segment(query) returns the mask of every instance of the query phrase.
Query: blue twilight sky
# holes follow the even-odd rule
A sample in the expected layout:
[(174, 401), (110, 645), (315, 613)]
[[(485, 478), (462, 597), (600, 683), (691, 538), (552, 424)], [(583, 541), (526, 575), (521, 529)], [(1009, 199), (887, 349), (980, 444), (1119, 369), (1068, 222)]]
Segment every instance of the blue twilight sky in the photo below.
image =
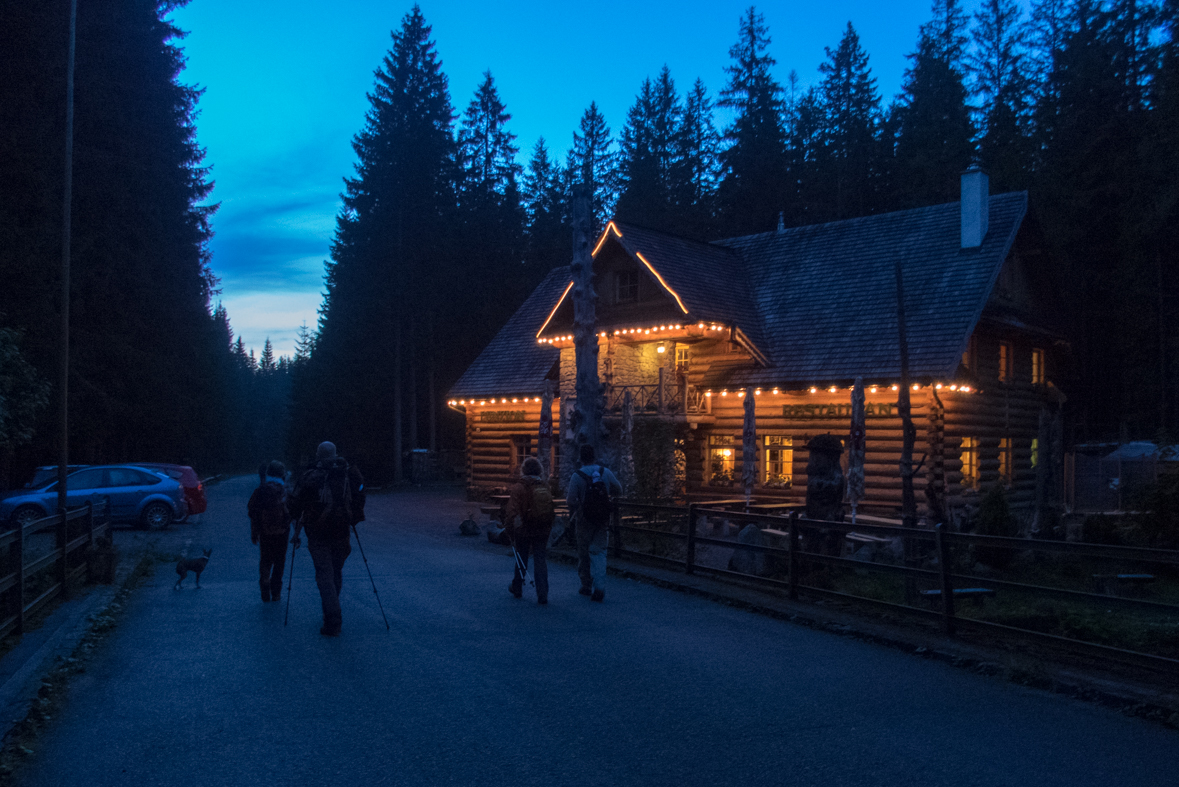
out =
[[(182, 43), (189, 61), (181, 80), (206, 89), (199, 103), (198, 134), (216, 183), (212, 199), (222, 204), (214, 220), (213, 263), (235, 332), (257, 351), (268, 336), (279, 353), (290, 354), (301, 322), (314, 328), (343, 177), (353, 173), (352, 137), (362, 126), (374, 74), (412, 3), (369, 0), (250, 0), (194, 0), (171, 17), (189, 35)], [(687, 0), (677, 3), (636, 0), (571, 4), (548, 1), (481, 3), (452, 0), (423, 0), (421, 5), (449, 80), (453, 105), (461, 115), (486, 69), (491, 71), (510, 114), (524, 166), (538, 137), (562, 161), (583, 110), (596, 100), (615, 135), (643, 80), (667, 64), (681, 94), (700, 76), (714, 99), (725, 81), (724, 70), (746, 0)], [(804, 87), (817, 82), (825, 47), (836, 47), (849, 19), (856, 28), (885, 102), (896, 94), (920, 25), (929, 17), (930, 0), (791, 2), (773, 0), (756, 4), (769, 27), (780, 82), (795, 68)], [(974, 12), (979, 0), (965, 0), (966, 11)], [(727, 115), (717, 114), (718, 129), (728, 124)]]

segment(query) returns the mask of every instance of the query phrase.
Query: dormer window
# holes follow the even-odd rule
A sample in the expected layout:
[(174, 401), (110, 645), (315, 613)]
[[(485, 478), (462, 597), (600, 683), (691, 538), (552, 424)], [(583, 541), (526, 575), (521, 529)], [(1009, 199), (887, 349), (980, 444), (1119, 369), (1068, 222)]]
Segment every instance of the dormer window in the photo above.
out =
[(616, 290), (615, 294), (617, 303), (637, 303), (639, 294), (639, 275), (638, 271), (621, 271), (616, 274)]

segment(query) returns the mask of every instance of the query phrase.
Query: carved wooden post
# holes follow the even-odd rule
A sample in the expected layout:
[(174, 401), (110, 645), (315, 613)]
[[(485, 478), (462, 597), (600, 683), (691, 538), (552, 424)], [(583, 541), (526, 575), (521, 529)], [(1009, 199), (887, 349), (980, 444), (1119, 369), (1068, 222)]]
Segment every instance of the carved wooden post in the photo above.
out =
[(538, 440), (538, 454), (542, 467), (542, 475), (547, 480), (552, 476), (552, 433), (553, 423), (552, 414), (553, 392), (553, 383), (552, 379), (546, 379), (541, 404)]
[(589, 444), (598, 448), (602, 417), (602, 391), (598, 370), (599, 349), (596, 328), (596, 292), (594, 288), (593, 258), (590, 249), (589, 220), (589, 198), (593, 187), (583, 183), (574, 188), (573, 209), (573, 256), (572, 260), (576, 381), (575, 388), (578, 432), (575, 438), (578, 445)]

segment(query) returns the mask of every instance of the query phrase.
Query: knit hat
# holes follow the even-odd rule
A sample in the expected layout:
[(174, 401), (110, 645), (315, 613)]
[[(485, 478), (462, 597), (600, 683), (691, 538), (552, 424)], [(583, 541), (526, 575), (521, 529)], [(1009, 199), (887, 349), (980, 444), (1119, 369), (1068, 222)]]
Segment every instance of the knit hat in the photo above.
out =
[(267, 477), (284, 478), (285, 476), (285, 467), (282, 462), (275, 460), (269, 463), (266, 470)]
[(317, 446), (316, 457), (317, 460), (323, 460), (333, 458), (336, 456), (336, 446), (331, 441), (324, 441)]

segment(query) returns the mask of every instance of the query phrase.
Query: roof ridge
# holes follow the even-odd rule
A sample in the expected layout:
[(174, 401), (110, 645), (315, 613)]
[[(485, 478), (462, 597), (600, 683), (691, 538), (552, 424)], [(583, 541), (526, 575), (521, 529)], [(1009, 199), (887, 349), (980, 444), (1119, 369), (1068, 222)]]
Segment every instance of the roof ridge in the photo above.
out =
[[(937, 204), (873, 214), (811, 224), (806, 224), (744, 235), (710, 241), (708, 245), (719, 245), (728, 248), (728, 244), (756, 239), (768, 236), (773, 236), (798, 230), (826, 228), (836, 225), (852, 225), (858, 223), (881, 219), (885, 217), (895, 217), (932, 211), (958, 205), (961, 201), (952, 201)], [(1028, 192), (1024, 190), (1018, 190), (988, 195), (988, 200), (1016, 195), (1020, 195), (1026, 200)]]

